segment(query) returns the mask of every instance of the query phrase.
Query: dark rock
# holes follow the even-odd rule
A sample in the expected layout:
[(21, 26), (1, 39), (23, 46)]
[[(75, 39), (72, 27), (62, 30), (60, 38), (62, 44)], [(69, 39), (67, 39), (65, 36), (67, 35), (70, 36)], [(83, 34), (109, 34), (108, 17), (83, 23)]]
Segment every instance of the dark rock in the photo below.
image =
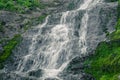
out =
[(119, 0), (117, 0), (103, 0), (106, 2), (115, 2)]
[(1, 44), (0, 45), (0, 53), (3, 52), (3, 48)]
[(2, 20), (1, 25), (6, 25), (6, 23), (7, 22), (3, 21)]
[(47, 78), (44, 80), (58, 80), (60, 79), (54, 78)]
[(39, 70), (34, 70), (29, 72), (28, 74), (29, 76), (40, 77), (42, 76), (43, 72), (40, 68)]
[(96, 80), (92, 75), (88, 74), (82, 73), (82, 77), (81, 80)]

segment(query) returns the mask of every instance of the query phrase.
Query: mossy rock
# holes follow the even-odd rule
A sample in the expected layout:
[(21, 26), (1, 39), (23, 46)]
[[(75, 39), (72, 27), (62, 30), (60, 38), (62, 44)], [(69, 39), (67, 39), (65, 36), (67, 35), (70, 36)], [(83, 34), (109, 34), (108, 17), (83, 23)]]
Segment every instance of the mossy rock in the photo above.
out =
[(4, 51), (0, 54), (0, 68), (3, 68), (3, 62), (6, 61), (7, 58), (11, 55), (12, 51), (15, 47), (16, 45), (20, 43), (22, 37), (20, 36), (22, 35), (17, 34), (19, 35), (15, 35), (14, 38), (13, 38), (7, 42), (9, 43), (3, 47)]
[(95, 80), (118, 80), (118, 76), (120, 73), (120, 66), (119, 68), (120, 64), (120, 39), (118, 40), (107, 42), (101, 42), (98, 46), (95, 52), (95, 54), (88, 58), (84, 63), (84, 65), (89, 65), (86, 69), (85, 67), (85, 72), (86, 72), (92, 75), (97, 79)]

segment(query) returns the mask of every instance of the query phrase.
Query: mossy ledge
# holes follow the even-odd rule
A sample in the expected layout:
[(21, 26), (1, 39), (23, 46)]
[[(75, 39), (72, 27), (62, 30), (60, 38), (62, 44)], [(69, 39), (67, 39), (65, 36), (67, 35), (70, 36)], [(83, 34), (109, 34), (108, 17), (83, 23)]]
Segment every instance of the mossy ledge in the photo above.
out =
[(118, 21), (116, 27), (115, 25), (116, 30), (108, 36), (110, 40), (111, 41), (107, 42), (105, 41), (100, 43), (96, 49), (94, 54), (92, 55), (88, 58), (87, 59), (84, 63), (84, 64), (86, 67), (84, 69), (85, 72), (89, 74), (93, 75), (93, 77), (97, 80), (120, 80), (120, 14), (119, 16), (120, 12), (120, 0), (117, 2), (119, 2), (118, 11)]
[(4, 68), (3, 67), (3, 62), (7, 60), (7, 58), (11, 55), (12, 51), (15, 47), (18, 43), (19, 44), (22, 38), (20, 34), (16, 34), (18, 35), (15, 35), (12, 39), (8, 41), (7, 45), (6, 45), (2, 48), (5, 50), (1, 53), (0, 54), (0, 69)]

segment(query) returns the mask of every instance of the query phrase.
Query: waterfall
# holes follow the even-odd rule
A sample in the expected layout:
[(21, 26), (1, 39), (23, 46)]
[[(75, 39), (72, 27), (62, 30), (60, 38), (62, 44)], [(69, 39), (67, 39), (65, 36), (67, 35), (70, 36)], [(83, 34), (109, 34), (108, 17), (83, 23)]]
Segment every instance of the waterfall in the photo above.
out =
[[(6, 64), (4, 70), (3, 68), (2, 73), (0, 70), (0, 77), (2, 77), (2, 80), (83, 80), (82, 77), (83, 75), (81, 69), (82, 63), (84, 56), (89, 54), (93, 51), (94, 51), (99, 42), (104, 41), (106, 37), (106, 33), (104, 31), (106, 28), (108, 32), (113, 31), (113, 24), (116, 20), (115, 13), (113, 13), (115, 6), (117, 6), (116, 3), (110, 3), (104, 2), (104, 0), (68, 0), (71, 1), (69, 4), (73, 1), (73, 3), (75, 3), (73, 11), (68, 9), (68, 10), (64, 12), (54, 13), (46, 17), (43, 23), (33, 27), (23, 34), (23, 39), (21, 43), (13, 50), (13, 55), (12, 57), (14, 61), (13, 63)], [(77, 72), (79, 73), (77, 74), (73, 74)]]
[[(63, 12), (61, 13), (61, 17), (59, 23), (60, 24), (52, 24), (52, 28), (47, 32), (43, 34), (42, 32), (43, 29), (49, 27), (49, 22), (51, 15), (47, 16), (47, 17), (44, 23), (43, 24), (36, 27), (38, 30), (38, 32), (32, 35), (31, 36), (31, 44), (29, 47), (29, 53), (23, 57), (22, 58), (19, 62), (16, 73), (19, 74), (24, 73), (28, 73), (33, 70), (37, 70), (39, 69), (43, 70), (44, 74), (43, 72), (42, 78), (38, 78), (43, 80), (50, 77), (51, 78), (56, 78), (62, 80), (57, 75), (64, 70), (64, 69), (67, 65), (75, 56), (79, 56), (82, 54), (86, 54), (87, 52), (87, 44), (86, 40), (88, 23), (89, 16), (88, 11), (102, 1), (100, 0), (84, 0), (84, 1), (81, 6), (77, 9), (69, 11)], [(81, 17), (81, 22), (78, 22), (81, 24), (79, 29), (78, 32), (79, 37), (77, 37), (77, 38), (73, 36), (73, 27), (75, 27), (75, 18), (79, 13), (80, 11), (84, 11), (84, 14), (82, 18)], [(72, 41), (77, 41), (78, 46), (78, 53), (76, 54), (72, 51), (72, 47), (71, 47), (73, 43), (71, 44)], [(29, 61), (31, 64), (28, 68), (27, 66), (28, 66)], [(42, 45), (41, 47), (39, 43), (43, 44)]]

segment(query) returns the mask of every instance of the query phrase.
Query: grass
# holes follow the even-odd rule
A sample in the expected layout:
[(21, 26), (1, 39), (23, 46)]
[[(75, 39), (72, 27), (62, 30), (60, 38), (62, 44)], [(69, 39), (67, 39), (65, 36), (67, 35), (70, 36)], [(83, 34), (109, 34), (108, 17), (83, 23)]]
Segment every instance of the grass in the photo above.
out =
[(41, 9), (45, 8), (45, 5), (44, 4), (39, 1), (41, 0), (0, 0), (0, 10), (4, 10), (15, 11), (20, 13), (24, 13), (30, 10), (36, 9), (37, 7)]
[(0, 68), (3, 68), (3, 62), (11, 55), (12, 51), (15, 47), (18, 43), (19, 45), (19, 43), (21, 39), (21, 35), (15, 35), (14, 38), (12, 38), (9, 42), (8, 40), (8, 44), (3, 47), (4, 51), (0, 54)]
[(89, 68), (85, 68), (85, 72), (86, 72), (93, 75), (96, 79), (97, 80), (118, 80), (118, 76), (116, 76), (120, 74), (120, 40), (116, 40), (116, 41), (105, 42), (101, 42), (98, 46), (95, 52), (95, 54), (90, 57), (85, 61), (84, 65), (88, 65), (88, 64), (90, 65)]
[(116, 30), (113, 33), (109, 35), (110, 39), (110, 41), (109, 42), (105, 42), (105, 41), (100, 43), (96, 49), (94, 55), (91, 55), (84, 63), (84, 65), (88, 66), (83, 70), (87, 73), (93, 75), (93, 78), (94, 76), (96, 80), (120, 80), (119, 75), (120, 77), (120, 13), (119, 15), (120, 11), (119, 12), (120, 8), (120, 0), (119, 0), (118, 15), (118, 21), (116, 27), (115, 26)]

